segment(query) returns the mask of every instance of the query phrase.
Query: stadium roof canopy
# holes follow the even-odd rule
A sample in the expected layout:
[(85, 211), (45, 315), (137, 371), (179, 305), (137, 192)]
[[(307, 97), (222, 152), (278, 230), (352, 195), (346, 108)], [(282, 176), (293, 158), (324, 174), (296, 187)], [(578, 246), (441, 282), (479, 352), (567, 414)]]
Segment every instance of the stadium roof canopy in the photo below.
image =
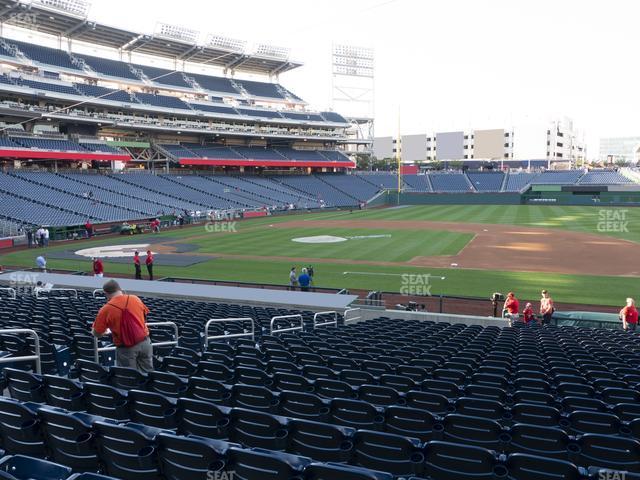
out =
[(301, 62), (290, 60), (287, 55), (274, 49), (273, 54), (258, 47), (257, 52), (247, 52), (246, 42), (234, 41), (220, 41), (221, 37), (210, 36), (206, 44), (199, 44), (195, 42), (158, 34), (144, 34), (106, 25), (89, 19), (85, 10), (75, 2), (62, 0), (0, 0), (0, 24), (7, 24), (52, 35), (116, 49), (178, 60), (210, 65), (227, 69), (263, 74), (276, 75), (301, 66)]

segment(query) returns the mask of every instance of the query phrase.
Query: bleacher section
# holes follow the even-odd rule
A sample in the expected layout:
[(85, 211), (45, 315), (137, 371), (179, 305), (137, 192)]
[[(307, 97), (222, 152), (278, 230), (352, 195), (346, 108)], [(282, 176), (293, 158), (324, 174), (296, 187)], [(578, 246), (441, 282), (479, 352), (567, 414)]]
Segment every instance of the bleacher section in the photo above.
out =
[(547, 170), (535, 178), (531, 183), (534, 184), (556, 184), (569, 185), (577, 183), (578, 179), (584, 174), (584, 170)]
[(286, 176), (275, 176), (273, 179), (298, 191), (302, 195), (313, 198), (318, 202), (322, 201), (328, 207), (334, 207), (353, 206), (357, 204), (356, 198), (342, 191), (314, 175), (288, 175)]
[(474, 191), (467, 178), (463, 173), (434, 173), (429, 175), (431, 183), (435, 192), (470, 192)]
[(616, 171), (606, 170), (592, 170), (584, 174), (577, 183), (582, 184), (608, 185), (625, 184), (632, 184), (632, 181), (623, 175)]
[(428, 176), (424, 175), (406, 174), (408, 175), (402, 175), (402, 179), (404, 183), (404, 188), (408, 190), (422, 192), (430, 192), (432, 191)]
[(504, 178), (504, 173), (500, 172), (467, 172), (467, 175), (471, 183), (477, 191), (494, 192), (498, 192), (501, 190)]
[(531, 173), (525, 172), (513, 173), (509, 172), (507, 175), (507, 182), (505, 187), (505, 191), (512, 192), (516, 192), (520, 191), (533, 182), (540, 174), (538, 173)]
[[(0, 303), (0, 322), (3, 327), (30, 327), (41, 337), (43, 375), (6, 367), (2, 375), (7, 397), (0, 398), (0, 435), (7, 453), (46, 459), (64, 465), (58, 467), (23, 458), (21, 469), (4, 465), (19, 460), (1, 460), (0, 469), (22, 480), (64, 480), (72, 471), (102, 472), (124, 480), (137, 478), (203, 480), (214, 471), (245, 480), (453, 480), (534, 480), (543, 479), (596, 480), (618, 471), (633, 479), (640, 471), (640, 378), (633, 366), (639, 361), (640, 337), (622, 331), (568, 327), (557, 328), (487, 327), (383, 317), (359, 323), (312, 329), (312, 311), (143, 297), (151, 311), (150, 321), (173, 321), (179, 326), (178, 346), (156, 347), (154, 370), (144, 374), (125, 368), (109, 366), (109, 354), (101, 354), (101, 364), (94, 363), (90, 324), (103, 301), (81, 293), (79, 298), (38, 300), (23, 296)], [(209, 318), (252, 317), (257, 327), (257, 337), (203, 342), (204, 324)], [(271, 317), (289, 314), (302, 314), (305, 331), (268, 334)], [(33, 354), (33, 343), (20, 334), (0, 337), (8, 355)], [(226, 322), (211, 329), (211, 335), (241, 333), (248, 325)], [(167, 341), (173, 337), (170, 330), (151, 328), (152, 341)], [(276, 328), (292, 326), (285, 319)]]

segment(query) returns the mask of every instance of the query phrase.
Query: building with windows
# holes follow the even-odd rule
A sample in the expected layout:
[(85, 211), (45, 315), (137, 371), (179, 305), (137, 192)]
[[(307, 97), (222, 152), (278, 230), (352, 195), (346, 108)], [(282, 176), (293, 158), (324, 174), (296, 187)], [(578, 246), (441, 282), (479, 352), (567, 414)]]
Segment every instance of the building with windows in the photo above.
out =
[[(506, 162), (523, 161), (535, 158), (537, 162), (546, 161), (549, 167), (552, 162), (561, 164), (566, 162), (569, 166), (579, 164), (585, 160), (586, 152), (583, 133), (575, 131), (572, 120), (564, 119), (546, 124), (542, 122), (523, 125), (509, 129), (504, 128), (464, 130), (407, 135), (400, 136), (400, 149), (403, 162), (440, 162), (461, 161)], [(389, 158), (395, 156), (397, 144), (395, 137), (377, 137), (374, 141), (374, 155), (378, 158)]]
[(621, 162), (633, 164), (637, 164), (640, 159), (640, 136), (632, 137), (609, 137), (600, 139), (599, 160), (606, 163), (613, 164)]

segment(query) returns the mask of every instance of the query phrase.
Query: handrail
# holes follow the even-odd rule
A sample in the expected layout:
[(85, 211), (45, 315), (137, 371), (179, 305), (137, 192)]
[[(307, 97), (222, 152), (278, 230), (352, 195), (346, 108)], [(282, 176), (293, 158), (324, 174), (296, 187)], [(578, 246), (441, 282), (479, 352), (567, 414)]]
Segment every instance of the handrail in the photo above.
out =
[[(304, 327), (304, 321), (302, 315), (298, 314), (292, 315), (276, 316), (271, 319), (270, 326), (270, 334), (272, 335), (278, 333), (293, 331), (302, 331)], [(292, 327), (280, 329), (274, 329), (274, 325), (276, 320), (289, 319), (287, 318), (291, 319), (295, 318), (299, 318), (300, 322), (300, 325), (296, 327)]]
[[(36, 299), (60, 298), (71, 298), (78, 299), (78, 293), (76, 289), (68, 288), (56, 288), (46, 289), (43, 288), (35, 290), (35, 295)], [(55, 291), (62, 292), (70, 292), (73, 294), (69, 297), (52, 297), (48, 295), (46, 296), (40, 296), (40, 292), (57, 292)]]
[(348, 318), (348, 314), (351, 312), (361, 311), (361, 308), (357, 307), (355, 308), (349, 308), (345, 310), (343, 316), (344, 320), (344, 324), (355, 321), (359, 320), (363, 317), (360, 315), (356, 316), (352, 318)]
[[(214, 340), (228, 338), (237, 338), (250, 336), (255, 342), (255, 323), (252, 317), (238, 317), (236, 318), (214, 319), (209, 319), (205, 325), (204, 340), (204, 346), (206, 351), (210, 340)], [(211, 325), (216, 323), (233, 322), (244, 322), (247, 321), (251, 322), (251, 332), (248, 332), (236, 334), (228, 334), (212, 336), (209, 336), (209, 329)]]
[[(338, 313), (335, 311), (325, 311), (321, 312), (314, 313), (313, 322), (313, 328), (314, 330), (318, 327), (333, 325), (337, 327), (338, 319)], [(333, 313), (333, 320), (329, 321), (323, 321), (317, 322), (317, 317), (324, 315), (329, 315)]]
[(20, 362), (35, 361), (37, 374), (41, 374), (40, 340), (38, 335), (33, 329), (0, 329), (0, 335), (24, 333), (31, 335), (34, 339), (34, 355), (30, 355), (15, 357), (4, 357), (0, 358), (0, 364)]
[[(151, 343), (152, 347), (154, 346), (159, 347), (161, 346), (178, 345), (179, 339), (179, 335), (177, 323), (168, 321), (149, 323), (148, 322), (147, 327), (151, 329), (151, 328), (159, 326), (172, 326), (174, 331), (175, 340)], [(115, 351), (117, 347), (112, 345), (113, 346), (99, 347), (98, 344), (98, 337), (94, 337), (94, 355), (96, 363), (99, 363), (99, 353), (109, 351)]]
[[(107, 298), (106, 297), (102, 288), (93, 290), (92, 295), (93, 298)], [(99, 297), (96, 295), (97, 293), (101, 294), (103, 294)]]
[(16, 299), (17, 297), (16, 291), (14, 288), (10, 287), (0, 287), (0, 291), (5, 291), (9, 293), (12, 299)]

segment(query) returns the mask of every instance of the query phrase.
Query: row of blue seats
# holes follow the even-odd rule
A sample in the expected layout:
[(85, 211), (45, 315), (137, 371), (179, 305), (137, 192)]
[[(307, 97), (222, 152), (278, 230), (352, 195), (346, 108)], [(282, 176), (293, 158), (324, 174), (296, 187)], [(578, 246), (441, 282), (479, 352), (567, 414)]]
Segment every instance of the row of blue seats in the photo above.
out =
[[(49, 454), (53, 458), (81, 470), (95, 470), (104, 462), (107, 473), (126, 479), (145, 471), (152, 476), (157, 458), (149, 459), (154, 452), (140, 453), (166, 435), (178, 443), (185, 437), (217, 442), (229, 441), (242, 448), (269, 449), (272, 456), (278, 451), (306, 457), (311, 461), (343, 463), (405, 477), (427, 473), (437, 460), (428, 458), (429, 447), (442, 442), (461, 453), (485, 452), (497, 458), (496, 452), (509, 456), (513, 455), (538, 456), (542, 460), (555, 460), (549, 465), (588, 469), (610, 469), (640, 473), (640, 442), (631, 438), (598, 434), (587, 434), (570, 437), (558, 429), (526, 424), (517, 424), (506, 430), (489, 420), (451, 413), (438, 422), (406, 416), (411, 409), (388, 409), (385, 413), (391, 424), (398, 424), (403, 434), (363, 429), (341, 428), (318, 422), (280, 416), (239, 408), (222, 408), (209, 402), (184, 399), (173, 402), (158, 395), (132, 390), (128, 394), (133, 404), (133, 425), (127, 417), (120, 421), (94, 413), (71, 413), (59, 408), (0, 398), (0, 432), (4, 447), (10, 452), (37, 455)], [(405, 434), (406, 429), (418, 430), (431, 427), (431, 439), (424, 442)], [(110, 413), (119, 407), (106, 397), (101, 399), (105, 407), (98, 411)], [(465, 473), (463, 468), (449, 469), (448, 474)], [(181, 463), (175, 467), (187, 472), (189, 465)], [(121, 468), (126, 457), (131, 458), (126, 468)], [(348, 400), (333, 399), (332, 403), (344, 403)], [(105, 450), (112, 456), (108, 460), (103, 457)], [(100, 385), (87, 385), (99, 392)], [(38, 420), (42, 421), (43, 429), (39, 429)], [(161, 457), (162, 446), (158, 445), (158, 450)], [(94, 436), (98, 445), (90, 441)], [(350, 414), (347, 406), (343, 411)], [(128, 428), (138, 432), (134, 435)]]
[[(200, 87), (214, 92), (241, 95), (241, 89), (253, 96), (281, 99), (291, 98), (297, 100), (301, 100), (280, 85), (266, 82), (243, 80), (238, 80), (201, 74), (182, 73), (160, 68), (134, 64), (102, 57), (73, 53), (73, 57), (79, 59), (96, 72), (107, 76), (139, 82), (144, 77), (160, 85), (175, 86), (185, 89), (193, 89), (193, 84), (185, 79), (185, 75), (195, 81)], [(4, 41), (11, 47), (17, 48), (28, 58), (40, 63), (77, 71), (82, 71), (81, 65), (73, 59), (68, 52), (58, 49), (5, 38)], [(15, 50), (3, 48), (2, 54), (15, 58)]]

